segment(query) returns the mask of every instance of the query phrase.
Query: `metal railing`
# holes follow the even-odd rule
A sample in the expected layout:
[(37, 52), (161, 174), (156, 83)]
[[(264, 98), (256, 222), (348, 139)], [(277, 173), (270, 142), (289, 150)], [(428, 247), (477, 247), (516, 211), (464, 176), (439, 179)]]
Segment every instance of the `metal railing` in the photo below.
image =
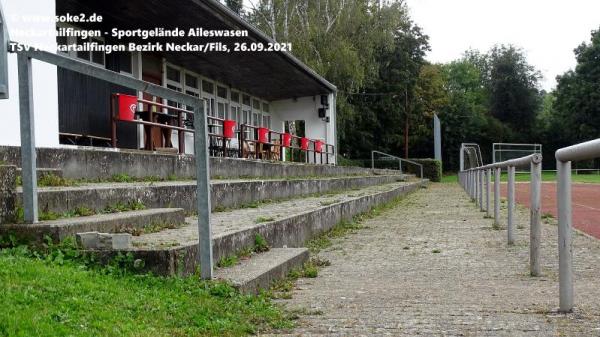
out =
[(559, 311), (564, 312), (571, 312), (574, 306), (573, 289), (573, 267), (572, 262), (573, 258), (572, 243), (572, 225), (571, 162), (592, 159), (600, 157), (600, 139), (593, 140), (563, 148), (556, 151), (555, 155), (557, 166), (557, 192), (558, 214), (558, 232), (559, 254)]
[[(190, 108), (194, 112), (195, 128), (195, 147), (197, 190), (198, 229), (199, 233), (198, 254), (202, 278), (211, 279), (213, 275), (212, 242), (212, 235), (210, 219), (210, 203), (209, 164), (207, 146), (207, 128), (205, 106), (203, 101), (199, 98), (108, 70), (98, 66), (61, 55), (26, 47), (18, 49), (14, 48), (8, 51), (17, 54), (18, 68), (19, 98), (20, 121), (24, 219), (27, 222), (34, 223), (38, 221), (38, 214), (36, 160), (34, 111), (32, 73), (32, 58), (37, 60), (111, 83), (181, 103)], [(0, 36), (0, 44), (9, 43)], [(11, 42), (8, 46), (14, 46), (19, 43)]]
[(399, 166), (399, 170), (401, 174), (403, 173), (402, 166), (402, 162), (406, 162), (410, 164), (412, 164), (420, 168), (420, 178), (423, 179), (423, 165), (418, 163), (414, 161), (403, 158), (379, 151), (373, 150), (371, 152), (371, 168), (374, 169), (375, 163), (375, 154), (377, 154), (385, 156), (393, 159), (397, 159), (398, 161)]
[[(541, 175), (542, 157), (539, 153), (527, 156), (506, 161), (472, 168), (459, 172), (459, 183), (482, 210), (489, 216), (491, 194), (490, 189), (492, 170), (494, 174), (494, 223), (499, 226), (500, 206), (500, 178), (502, 169), (506, 169), (508, 173), (508, 194), (507, 239), (509, 245), (513, 245), (515, 241), (514, 232), (515, 184), (515, 168), (529, 166), (531, 174), (530, 204), (530, 272), (532, 276), (541, 276), (540, 251), (541, 225)], [(484, 204), (484, 188), (485, 190), (485, 207)]]

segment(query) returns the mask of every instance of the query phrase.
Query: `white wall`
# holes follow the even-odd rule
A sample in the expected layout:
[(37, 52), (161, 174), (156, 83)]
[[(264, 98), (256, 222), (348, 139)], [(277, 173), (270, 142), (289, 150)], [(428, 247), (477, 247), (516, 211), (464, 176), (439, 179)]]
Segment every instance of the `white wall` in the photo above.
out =
[[(56, 67), (51, 65), (33, 60), (33, 88), (34, 102), (36, 147), (54, 147), (59, 145), (58, 130), (58, 108), (57, 75)], [(6, 20), (11, 40), (31, 45), (56, 45), (55, 38), (48, 33), (55, 31), (55, 22), (25, 22), (20, 15), (55, 16), (55, 0), (0, 0)], [(20, 145), (18, 86), (18, 79), (16, 55), (9, 53), (9, 88), (10, 98), (6, 100), (0, 100), (0, 113), (1, 117), (0, 130), (0, 145)], [(29, 30), (37, 32), (49, 32), (44, 36), (29, 36), (17, 35), (17, 30)]]
[[(318, 110), (321, 106), (320, 96), (311, 96), (294, 99), (289, 99), (271, 102), (273, 119), (281, 122), (286, 121), (305, 120), (305, 127), (306, 137), (317, 140), (321, 140), (329, 144), (337, 145), (335, 125), (336, 118), (335, 101), (335, 96), (333, 93), (329, 95), (329, 108), (326, 114), (330, 119), (329, 123), (318, 117)], [(334, 156), (330, 156), (330, 162), (335, 160)]]

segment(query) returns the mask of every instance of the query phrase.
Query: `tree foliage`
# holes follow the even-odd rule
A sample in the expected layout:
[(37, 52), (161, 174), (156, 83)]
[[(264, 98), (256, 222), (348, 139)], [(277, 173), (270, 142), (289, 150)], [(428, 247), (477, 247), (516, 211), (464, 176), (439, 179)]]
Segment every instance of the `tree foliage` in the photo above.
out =
[(576, 51), (579, 64), (576, 70), (561, 76), (556, 94), (539, 91), (540, 72), (528, 62), (525, 51), (512, 45), (498, 45), (486, 52), (468, 49), (460, 59), (446, 64), (430, 64), (425, 58), (429, 45), (427, 35), (412, 22), (403, 1), (382, 2), (371, 0), (257, 0), (246, 17), (275, 40), (293, 43), (293, 54), (338, 87), (337, 114), (338, 152), (348, 158), (367, 158), (373, 149), (400, 155), (405, 145), (405, 135), (410, 135), (408, 142), (411, 157), (431, 157), (433, 153), (432, 115), (437, 113), (442, 121), (444, 169), (456, 170), (458, 163), (458, 150), (461, 142), (475, 142), (480, 144), (489, 157), (492, 142), (557, 142), (561, 137), (548, 139), (561, 123), (577, 126), (568, 139), (588, 137), (600, 127), (600, 55), (600, 34), (594, 31), (591, 44), (582, 44)]

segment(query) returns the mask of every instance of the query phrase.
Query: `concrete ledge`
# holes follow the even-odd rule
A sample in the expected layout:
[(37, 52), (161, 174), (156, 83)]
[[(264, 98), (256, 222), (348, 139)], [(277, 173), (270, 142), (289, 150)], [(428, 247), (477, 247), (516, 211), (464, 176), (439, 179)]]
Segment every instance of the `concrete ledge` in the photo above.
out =
[[(37, 174), (38, 180), (41, 176), (46, 175), (51, 175), (49, 174), (59, 177), (63, 177), (63, 174), (61, 169), (57, 168), (37, 168)], [(17, 172), (17, 176), (21, 176), (22, 169), (18, 167)]]
[(102, 214), (90, 216), (68, 218), (49, 221), (42, 221), (35, 224), (14, 224), (0, 225), (0, 234), (10, 234), (14, 235), (21, 240), (26, 240), (30, 242), (42, 242), (45, 236), (49, 236), (55, 241), (63, 240), (68, 237), (73, 237), (78, 233), (95, 231), (109, 233), (117, 233), (127, 231), (131, 229), (142, 229), (148, 225), (167, 224), (179, 225), (185, 223), (185, 213), (183, 209), (177, 208), (169, 208), (167, 209), (151, 209), (108, 214)]
[[(133, 200), (143, 203), (147, 208), (176, 207), (182, 208), (189, 212), (196, 211), (196, 184), (193, 180), (185, 182), (161, 182), (155, 183), (105, 184), (94, 186), (39, 188), (38, 203), (41, 210), (62, 213), (84, 206), (89, 208), (92, 204), (97, 211), (103, 209), (107, 206), (119, 203), (127, 203)], [(266, 200), (273, 200), (304, 196), (312, 194), (346, 190), (390, 183), (399, 181), (402, 177), (397, 175), (384, 175), (380, 176), (347, 177), (320, 179), (288, 180), (272, 180), (220, 181), (211, 183), (211, 206), (214, 211), (217, 207), (238, 208), (244, 204)], [(17, 200), (21, 200), (20, 192)]]
[[(265, 238), (271, 247), (277, 248), (286, 247), (303, 247), (306, 241), (331, 228), (342, 220), (349, 220), (356, 215), (367, 211), (376, 206), (390, 201), (397, 197), (406, 195), (426, 185), (428, 181), (424, 180), (390, 190), (360, 197), (347, 201), (321, 207), (315, 210), (274, 221), (257, 225), (249, 229), (213, 236), (213, 258), (215, 262), (221, 259), (235, 254), (245, 248), (250, 248), (254, 246), (255, 235), (259, 234)], [(131, 250), (136, 257), (145, 260), (145, 269), (159, 275), (188, 275), (196, 271), (197, 261), (197, 244), (190, 244), (154, 250), (142, 247)]]
[[(116, 174), (127, 174), (134, 177), (156, 176), (166, 178), (172, 175), (179, 177), (195, 177), (195, 160), (193, 155), (179, 155), (159, 153), (152, 153), (146, 151), (88, 147), (65, 146), (58, 148), (37, 148), (37, 167), (54, 168), (61, 169), (65, 178), (75, 179), (80, 178), (109, 178)], [(367, 168), (275, 162), (270, 162), (230, 158), (210, 158), (210, 171), (213, 178), (220, 177), (235, 178), (242, 177), (339, 176), (377, 174), (388, 174), (398, 171), (388, 170), (372, 170)], [(20, 165), (20, 147), (0, 146), (0, 161), (15, 165)]]
[(275, 280), (285, 278), (291, 270), (302, 267), (303, 264), (308, 261), (309, 257), (308, 249), (304, 248), (274, 248), (267, 252), (254, 255), (249, 259), (243, 261), (239, 264), (232, 267), (219, 269), (215, 270), (215, 278), (229, 281), (238, 289), (243, 293), (257, 294), (262, 289), (268, 289)]

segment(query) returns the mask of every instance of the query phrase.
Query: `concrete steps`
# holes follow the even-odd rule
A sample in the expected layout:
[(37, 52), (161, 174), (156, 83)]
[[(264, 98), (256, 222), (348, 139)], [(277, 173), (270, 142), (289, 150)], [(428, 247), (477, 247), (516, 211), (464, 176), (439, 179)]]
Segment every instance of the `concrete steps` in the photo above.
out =
[[(37, 168), (37, 174), (38, 178), (44, 175), (51, 175), (49, 174), (59, 177), (63, 178), (63, 174), (62, 169), (56, 168)], [(17, 168), (17, 175), (21, 177), (22, 171), (21, 167)]]
[(128, 211), (116, 213), (102, 214), (59, 219), (47, 221), (43, 221), (33, 224), (6, 224), (0, 225), (0, 234), (11, 234), (20, 239), (36, 242), (42, 242), (45, 236), (49, 236), (55, 241), (63, 240), (68, 237), (73, 237), (78, 233), (96, 231), (106, 233), (115, 233), (128, 232), (141, 233), (148, 229), (157, 230), (164, 227), (175, 227), (180, 226), (185, 223), (185, 211), (180, 208), (161, 208), (157, 209), (151, 209)]
[(285, 278), (293, 269), (300, 268), (309, 258), (309, 253), (307, 248), (273, 248), (266, 252), (255, 255), (248, 259), (242, 261), (233, 267), (216, 269), (215, 274), (215, 278), (230, 281), (234, 287), (245, 293), (257, 294), (262, 289), (268, 289), (275, 280)]
[[(91, 179), (106, 179), (116, 174), (126, 174), (133, 177), (143, 177), (154, 176), (166, 178), (173, 175), (182, 178), (190, 178), (195, 177), (196, 172), (194, 156), (190, 155), (164, 154), (145, 151), (121, 149), (112, 149), (83, 146), (71, 146), (54, 148), (36, 148), (37, 167), (61, 168), (65, 178), (74, 179), (82, 178)], [(396, 173), (391, 170), (371, 170), (370, 168), (282, 162), (273, 162), (232, 158), (210, 158), (210, 170), (212, 178), (225, 177), (229, 178), (252, 177), (289, 177), (340, 176)], [(20, 148), (13, 146), (0, 146), (0, 161), (7, 164), (20, 166)]]
[[(175, 207), (182, 208), (189, 212), (195, 211), (196, 189), (196, 181), (166, 181), (162, 182), (118, 183), (104, 183), (67, 187), (39, 187), (38, 202), (40, 210), (62, 213), (70, 211), (79, 207), (93, 207), (100, 210), (110, 205), (135, 201), (142, 203), (148, 208)], [(217, 180), (211, 182), (211, 200), (212, 210), (218, 209), (235, 208), (265, 200), (273, 200), (286, 199), (314, 194), (353, 189), (401, 181), (405, 177), (397, 175), (374, 175), (370, 176), (354, 176), (326, 178), (279, 179), (259, 180), (255, 179)], [(17, 198), (21, 199), (21, 191), (19, 187)]]
[[(397, 182), (334, 194), (315, 197), (308, 197), (266, 204), (256, 208), (239, 209), (226, 212), (212, 213), (211, 218), (213, 233), (213, 258), (215, 263), (221, 259), (237, 254), (241, 250), (254, 248), (256, 234), (262, 236), (272, 248), (289, 247), (303, 247), (306, 241), (331, 228), (342, 220), (350, 220), (353, 216), (367, 211), (376, 206), (416, 190), (427, 182)], [(187, 225), (177, 229), (168, 229), (155, 233), (145, 234), (133, 238), (133, 253), (140, 258), (144, 259), (147, 270), (159, 275), (192, 274), (196, 269), (198, 236), (197, 220), (194, 216), (186, 219)]]

